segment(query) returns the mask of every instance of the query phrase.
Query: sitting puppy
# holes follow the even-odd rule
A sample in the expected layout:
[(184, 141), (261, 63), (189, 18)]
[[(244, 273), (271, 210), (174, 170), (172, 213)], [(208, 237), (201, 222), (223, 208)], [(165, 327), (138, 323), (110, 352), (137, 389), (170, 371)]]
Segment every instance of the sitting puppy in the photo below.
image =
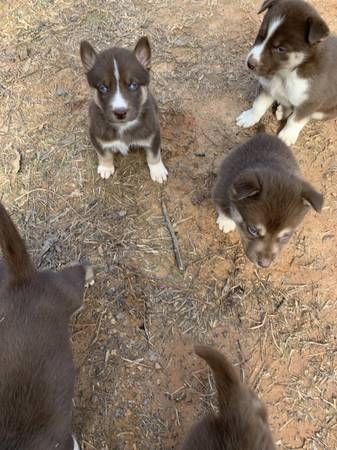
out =
[(154, 98), (148, 88), (150, 80), (149, 72), (151, 63), (151, 51), (148, 39), (143, 36), (138, 42), (133, 52), (122, 48), (112, 48), (97, 54), (91, 45), (85, 41), (81, 42), (80, 50), (82, 62), (87, 75), (88, 83), (94, 91), (94, 98), (89, 107), (90, 129), (91, 140), (97, 152), (98, 158), (98, 173), (105, 179), (109, 178), (115, 171), (113, 159), (113, 154), (117, 152), (126, 155), (130, 147), (141, 147), (146, 150), (147, 160), (152, 180), (161, 183), (167, 179), (167, 171), (161, 159), (160, 142), (160, 129), (157, 106)]
[(329, 34), (329, 28), (313, 7), (301, 0), (266, 0), (261, 7), (260, 13), (268, 10), (265, 16), (253, 47), (248, 56), (247, 62), (249, 69), (255, 73), (262, 87), (262, 91), (255, 101), (252, 108), (242, 113), (237, 119), (237, 124), (242, 127), (250, 127), (259, 122), (262, 117), (275, 100), (279, 104), (276, 113), (277, 120), (288, 119), (279, 136), (286, 144), (291, 145), (295, 143), (302, 129), (310, 119), (329, 119), (337, 116), (337, 73), (336, 69), (337, 53), (337, 37)]
[(219, 214), (217, 222), (220, 229), (227, 233), (238, 227), (245, 251), (251, 262), (260, 267), (267, 268), (275, 261), (282, 248), (288, 241), (305, 216), (310, 206), (320, 213), (323, 202), (323, 196), (319, 193), (307, 182), (300, 177), (298, 164), (289, 149), (278, 137), (260, 133), (233, 151), (226, 157), (221, 165), (213, 193), (213, 199)]
[(181, 450), (276, 450), (268, 424), (266, 408), (256, 395), (240, 382), (238, 374), (232, 366), (219, 352), (204, 346), (196, 346), (196, 354), (204, 359), (212, 369), (217, 391), (219, 407), (219, 413), (206, 416), (191, 429), (183, 445)]
[(71, 432), (72, 408), (75, 375), (68, 327), (71, 315), (82, 306), (85, 280), (92, 277), (92, 268), (79, 265), (64, 270), (59, 273), (47, 272), (39, 272), (35, 271), (22, 239), (4, 208), (0, 203), (0, 244), (5, 262), (0, 264), (0, 393), (0, 448), (4, 450), (45, 450), (49, 449), (68, 450), (79, 450), (79, 446)]

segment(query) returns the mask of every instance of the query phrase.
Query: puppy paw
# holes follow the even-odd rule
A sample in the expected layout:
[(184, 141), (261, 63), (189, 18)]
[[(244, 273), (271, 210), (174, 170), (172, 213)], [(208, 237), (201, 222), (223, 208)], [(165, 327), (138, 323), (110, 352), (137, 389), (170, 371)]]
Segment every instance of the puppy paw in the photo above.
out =
[(280, 132), (278, 135), (278, 136), (286, 145), (290, 146), (295, 144), (299, 135), (299, 131), (296, 129), (289, 127), (285, 126)]
[(260, 118), (256, 113), (253, 108), (243, 112), (238, 116), (236, 120), (236, 124), (240, 127), (247, 128), (251, 127), (257, 123), (259, 122)]
[(98, 165), (97, 170), (98, 174), (104, 179), (108, 179), (111, 175), (113, 175), (115, 171), (115, 167), (113, 165), (109, 166)]
[(89, 264), (84, 266), (85, 268), (85, 286), (88, 287), (94, 285), (95, 281), (94, 276), (94, 272), (93, 267)]
[(156, 164), (148, 164), (150, 172), (150, 175), (152, 180), (161, 184), (165, 181), (167, 180), (168, 171), (167, 170), (162, 161), (161, 160)]
[(278, 121), (282, 121), (284, 117), (284, 109), (283, 105), (279, 104), (276, 110), (275, 114), (276, 118)]
[(235, 222), (231, 219), (222, 214), (219, 214), (217, 221), (217, 223), (219, 227), (219, 229), (225, 233), (227, 233), (231, 232), (235, 230), (236, 226)]

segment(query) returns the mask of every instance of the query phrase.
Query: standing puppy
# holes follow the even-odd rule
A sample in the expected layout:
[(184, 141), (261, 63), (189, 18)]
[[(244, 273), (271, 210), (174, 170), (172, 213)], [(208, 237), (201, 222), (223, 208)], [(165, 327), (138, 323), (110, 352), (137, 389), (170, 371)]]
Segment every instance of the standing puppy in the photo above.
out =
[(256, 136), (230, 153), (224, 160), (220, 168), (213, 192), (213, 199), (219, 215), (217, 222), (220, 229), (226, 233), (238, 228), (243, 246), (247, 256), (256, 266), (267, 268), (273, 264), (284, 246), (290, 239), (295, 230), (299, 226), (311, 206), (320, 213), (323, 202), (323, 196), (301, 177), (298, 165), (290, 149), (277, 137), (261, 133)]
[(109, 178), (115, 171), (113, 159), (113, 154), (119, 152), (126, 156), (130, 147), (143, 147), (146, 151), (148, 164), (152, 180), (161, 183), (167, 179), (167, 171), (161, 159), (160, 142), (160, 129), (157, 106), (154, 98), (149, 91), (151, 56), (151, 50), (147, 37), (142, 37), (137, 43), (133, 52), (122, 48), (114, 47), (97, 54), (91, 45), (85, 41), (81, 42), (80, 50), (82, 62), (87, 75), (87, 79), (90, 86), (94, 91), (94, 98), (89, 107), (90, 129), (90, 136), (98, 156), (98, 173), (105, 179)]
[(71, 433), (72, 409), (75, 375), (69, 332), (69, 321), (72, 314), (82, 306), (85, 281), (92, 273), (92, 268), (79, 265), (64, 270), (59, 273), (36, 271), (26, 250), (25, 245), (10, 218), (0, 203), (0, 243), (5, 263), (0, 265), (0, 421), (0, 449), (5, 450), (79, 450), (79, 446)]
[(242, 384), (236, 371), (223, 355), (209, 347), (197, 345), (196, 350), (197, 355), (204, 359), (213, 371), (219, 404), (219, 413), (206, 416), (191, 429), (183, 445), (181, 450), (276, 450), (268, 424), (266, 408), (256, 395), (243, 384)]
[(250, 127), (259, 122), (262, 117), (275, 100), (279, 104), (276, 113), (277, 120), (288, 119), (279, 136), (286, 144), (291, 145), (295, 143), (302, 129), (310, 119), (329, 119), (337, 116), (337, 73), (336, 69), (337, 53), (337, 37), (329, 34), (329, 28), (313, 7), (304, 1), (300, 0), (266, 0), (260, 9), (259, 14), (267, 10), (253, 47), (248, 56), (247, 65), (257, 76), (262, 88), (251, 109), (244, 112), (237, 118), (237, 125), (244, 127)]

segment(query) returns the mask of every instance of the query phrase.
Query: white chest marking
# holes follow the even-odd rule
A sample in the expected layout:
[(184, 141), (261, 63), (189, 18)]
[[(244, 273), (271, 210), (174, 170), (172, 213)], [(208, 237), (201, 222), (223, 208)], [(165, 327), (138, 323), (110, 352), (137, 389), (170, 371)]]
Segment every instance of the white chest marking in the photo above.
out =
[(127, 155), (130, 146), (135, 146), (147, 148), (151, 147), (154, 136), (155, 135), (152, 135), (145, 139), (136, 139), (128, 143), (123, 142), (125, 141), (120, 140), (108, 141), (104, 141), (98, 138), (97, 139), (100, 144), (104, 150), (109, 150), (115, 153), (120, 153), (124, 155)]
[(297, 75), (297, 69), (290, 72), (288, 71), (274, 76), (273, 78), (269, 79), (262, 77), (259, 78), (260, 83), (269, 94), (277, 101), (284, 106), (291, 106), (298, 107), (307, 100), (310, 84), (310, 80), (301, 78)]
[(284, 19), (283, 17), (278, 17), (273, 20), (269, 25), (267, 35), (263, 42), (257, 44), (253, 47), (249, 53), (248, 58), (252, 57), (258, 62), (256, 63), (260, 63), (262, 55), (267, 44), (270, 39), (279, 26), (283, 23)]
[(127, 109), (128, 105), (126, 101), (122, 95), (120, 91), (120, 76), (117, 62), (114, 58), (114, 75), (116, 83), (116, 91), (114, 95), (111, 100), (111, 106), (113, 110), (120, 109)]

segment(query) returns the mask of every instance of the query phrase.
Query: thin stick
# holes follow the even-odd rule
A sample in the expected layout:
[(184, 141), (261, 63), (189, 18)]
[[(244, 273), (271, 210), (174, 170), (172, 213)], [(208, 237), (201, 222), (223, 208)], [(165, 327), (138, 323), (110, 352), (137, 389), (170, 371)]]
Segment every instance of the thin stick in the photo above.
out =
[(175, 252), (176, 263), (179, 269), (179, 270), (184, 271), (184, 266), (179, 248), (178, 243), (178, 241), (174, 230), (170, 220), (166, 206), (163, 200), (162, 200), (161, 204), (164, 217), (164, 220), (168, 230), (171, 236), (173, 246), (174, 254)]

